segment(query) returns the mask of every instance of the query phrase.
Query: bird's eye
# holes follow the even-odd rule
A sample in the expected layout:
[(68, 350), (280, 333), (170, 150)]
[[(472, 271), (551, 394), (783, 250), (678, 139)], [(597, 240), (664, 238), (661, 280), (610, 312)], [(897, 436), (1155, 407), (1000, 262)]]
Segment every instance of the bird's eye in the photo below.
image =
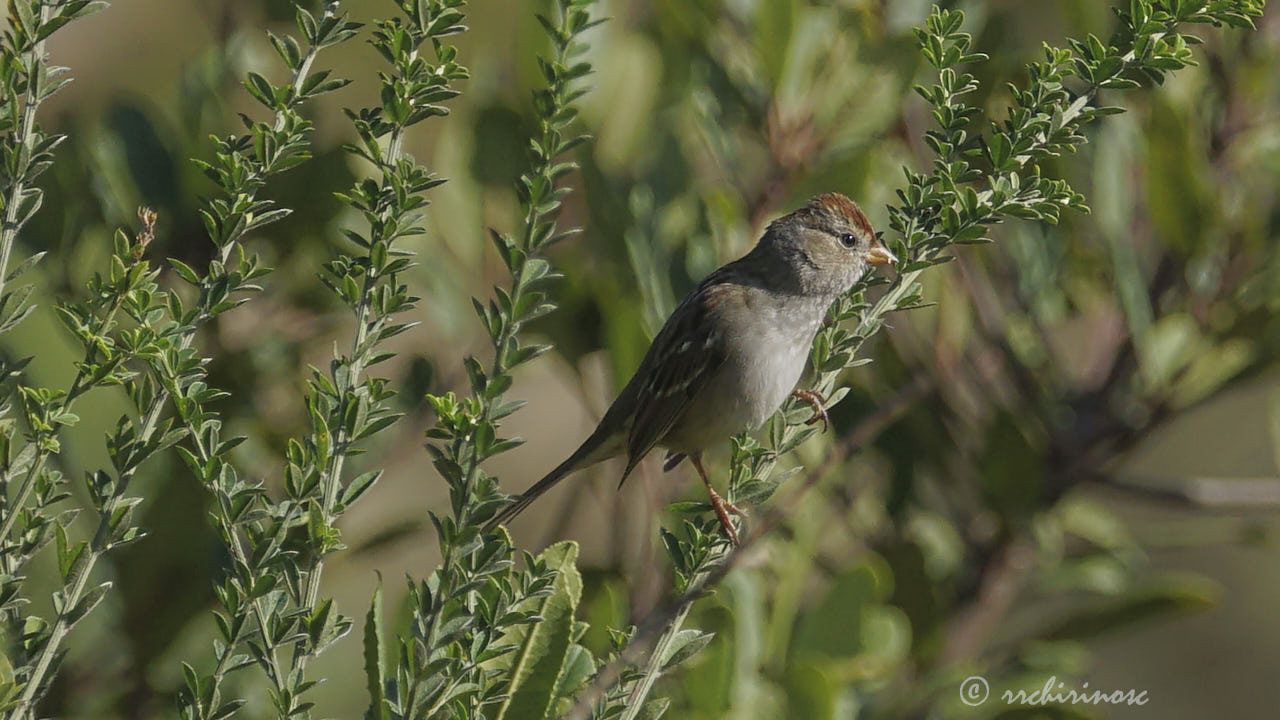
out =
[(840, 240), (843, 245), (848, 248), (852, 248), (857, 244), (857, 239), (855, 235), (850, 233), (845, 233), (840, 236)]

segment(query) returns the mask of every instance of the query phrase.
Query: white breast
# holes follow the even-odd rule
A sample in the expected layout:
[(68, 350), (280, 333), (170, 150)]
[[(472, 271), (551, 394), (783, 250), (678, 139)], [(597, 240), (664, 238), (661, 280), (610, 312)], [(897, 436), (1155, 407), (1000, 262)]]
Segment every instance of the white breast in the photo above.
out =
[(794, 307), (788, 313), (771, 304), (752, 308), (757, 318), (748, 323), (739, 323), (735, 334), (727, 338), (725, 362), (708, 385), (693, 400), (686, 415), (669, 438), (671, 450), (696, 452), (740, 432), (758, 428), (777, 410), (796, 386), (804, 370), (814, 336), (819, 326), (825, 306), (797, 314)]
[[(731, 360), (736, 366), (736, 393), (742, 397), (743, 412), (738, 416), (745, 429), (757, 428), (774, 413), (795, 387), (804, 369), (815, 331), (804, 322), (799, 326), (784, 324), (772, 326), (750, 338), (743, 338), (745, 347), (738, 348)], [(729, 372), (726, 381), (734, 379)]]

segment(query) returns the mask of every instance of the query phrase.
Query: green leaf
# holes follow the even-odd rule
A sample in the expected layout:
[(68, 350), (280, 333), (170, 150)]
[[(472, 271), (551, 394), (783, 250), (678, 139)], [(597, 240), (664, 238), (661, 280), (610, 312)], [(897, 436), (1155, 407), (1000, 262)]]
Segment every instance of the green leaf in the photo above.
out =
[(381, 470), (364, 473), (352, 480), (343, 491), (341, 499), (341, 504), (346, 507), (350, 506), (355, 502), (375, 483), (379, 480), (382, 474)]
[(1103, 554), (1096, 554), (1079, 559), (1070, 559), (1057, 563), (1047, 570), (1044, 585), (1050, 593), (1061, 594), (1080, 590), (1103, 595), (1119, 595), (1129, 586), (1131, 574), (1121, 561), (1114, 556)]
[(505, 634), (501, 642), (518, 645), (517, 651), (496, 661), (495, 667), (510, 671), (512, 692), (497, 713), (496, 720), (543, 720), (550, 709), (557, 683), (566, 664), (574, 623), (574, 614), (582, 593), (582, 579), (575, 565), (579, 550), (576, 542), (566, 541), (548, 547), (538, 558), (550, 570), (556, 571), (552, 592), (547, 596), (526, 602), (521, 609), (535, 612), (543, 619), (536, 624), (518, 626)]
[(838, 579), (817, 607), (802, 614), (794, 643), (797, 654), (802, 655), (812, 653), (832, 658), (853, 657), (863, 648), (862, 625), (866, 608), (887, 593), (887, 571), (879, 571), (869, 563), (862, 563)]
[(1161, 390), (1168, 386), (1182, 369), (1197, 355), (1203, 340), (1195, 320), (1185, 313), (1175, 313), (1163, 317), (1155, 323), (1145, 337), (1140, 338), (1137, 344), (1141, 373), (1146, 386), (1151, 390)]
[(269, 81), (260, 74), (253, 72), (248, 72), (247, 79), (242, 84), (250, 94), (262, 104), (270, 109), (277, 109), (278, 104), (275, 97), (275, 90)]
[(290, 69), (296, 69), (301, 62), (302, 57), (302, 53), (298, 43), (292, 36), (287, 35), (279, 36), (268, 31), (267, 35), (274, 48)]
[(1227, 383), (1251, 365), (1256, 357), (1255, 339), (1232, 338), (1198, 355), (1174, 385), (1170, 402), (1175, 407), (1185, 407), (1204, 399)]
[(670, 698), (660, 697), (647, 700), (637, 716), (637, 720), (658, 720), (663, 717), (671, 704)]
[(382, 589), (381, 576), (375, 588), (367, 615), (364, 633), (364, 663), (367, 685), (370, 697), (370, 705), (366, 714), (366, 720), (390, 720), (390, 713), (384, 692), (384, 680), (386, 673), (382, 643), (383, 631)]
[(776, 90), (783, 82), (785, 70), (788, 66), (787, 56), (793, 41), (793, 28), (795, 24), (796, 4), (794, 0), (774, 0), (755, 5), (757, 14), (753, 25), (756, 30), (753, 46), (762, 59), (762, 67), (768, 69), (770, 87)]
[(1121, 597), (1103, 602), (1074, 613), (1057, 622), (1044, 633), (1044, 637), (1053, 640), (1081, 640), (1095, 637), (1114, 629), (1128, 627), (1155, 617), (1203, 610), (1213, 606), (1221, 591), (1217, 583), (1201, 575), (1185, 574), (1172, 574), (1163, 578), (1148, 582), (1146, 586)]
[(5, 283), (10, 283), (21, 277), (26, 272), (40, 261), (47, 253), (47, 251), (41, 251), (33, 254), (15, 266), (5, 278)]
[(1102, 504), (1090, 499), (1073, 496), (1061, 502), (1055, 512), (1060, 518), (1064, 530), (1088, 541), (1097, 547), (1110, 550), (1116, 550), (1137, 547), (1124, 522)]
[(86, 542), (82, 540), (77, 542), (73, 545), (69, 542), (66, 529), (60, 522), (55, 528), (56, 545), (59, 571), (63, 583), (66, 584), (73, 568), (87, 546)]
[(74, 626), (78, 621), (87, 615), (101, 602), (112, 587), (112, 582), (105, 582), (85, 592), (75, 606), (69, 610), (65, 619), (68, 627)]
[(673, 637), (661, 662), (661, 666), (664, 671), (677, 666), (697, 653), (708, 645), (715, 636), (715, 633), (709, 633), (694, 629), (687, 629), (679, 632)]
[(569, 649), (561, 673), (557, 679), (554, 694), (555, 698), (562, 699), (570, 698), (596, 673), (596, 664), (591, 652), (582, 646), (575, 643)]
[(190, 266), (175, 258), (169, 258), (168, 261), (182, 278), (192, 285), (199, 285), (200, 279), (198, 275)]
[(836, 717), (838, 704), (843, 688), (825, 673), (826, 664), (802, 658), (788, 663), (783, 685), (788, 709), (787, 717), (802, 718), (829, 718)]

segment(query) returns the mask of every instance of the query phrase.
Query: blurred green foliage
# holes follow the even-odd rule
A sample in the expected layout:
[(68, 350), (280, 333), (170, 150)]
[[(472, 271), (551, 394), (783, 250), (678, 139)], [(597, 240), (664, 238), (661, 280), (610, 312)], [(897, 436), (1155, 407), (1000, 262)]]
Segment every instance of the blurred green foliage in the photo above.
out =
[[(1052, 227), (1024, 220), (994, 230), (995, 245), (957, 250), (955, 262), (921, 277), (926, 308), (896, 315), (862, 352), (876, 361), (841, 376), (852, 391), (832, 412), (833, 432), (797, 451), (807, 468), (771, 501), (789, 510), (770, 537), (687, 622), (716, 637), (653, 694), (670, 698), (669, 718), (994, 717), (1002, 706), (966, 707), (956, 688), (971, 673), (989, 678), (992, 692), (1041, 686), (1049, 675), (1123, 688), (1146, 674), (1090, 676), (1096, 650), (1105, 658), (1146, 622), (1233, 601), (1216, 582), (1178, 569), (1174, 546), (1263, 545), (1245, 559), (1274, 564), (1273, 522), (1223, 512), (1274, 508), (1274, 479), (1233, 489), (1219, 475), (1276, 475), (1271, 447), (1232, 445), (1233, 438), (1268, 437), (1267, 418), (1234, 410), (1272, 384), (1280, 338), (1280, 85), (1280, 27), (1271, 11), (1253, 33), (1204, 29), (1195, 67), (1118, 101), (1132, 111), (1093, 125), (1079, 154), (1043, 161), (1045, 175), (1067, 178), (1092, 209)], [(557, 349), (518, 376), (511, 394), (535, 400), (518, 429), (533, 442), (496, 470), (508, 491), (521, 489), (584, 431), (579, 404), (596, 410), (632, 371), (667, 310), (708, 271), (746, 250), (768, 219), (821, 190), (854, 196), (882, 229), (904, 166), (929, 171), (928, 106), (909, 89), (927, 71), (911, 33), (929, 8), (917, 0), (614, 0), (600, 5), (611, 21), (589, 32), (594, 91), (581, 99), (582, 125), (596, 138), (576, 155), (584, 170), (563, 212), (586, 232), (552, 248), (560, 310), (531, 326)], [(214, 188), (187, 159), (212, 157), (208, 133), (229, 134), (252, 102), (237, 83), (245, 70), (273, 73), (263, 29), (289, 21), (289, 2), (120, 3), (53, 36), (49, 51), (79, 79), (42, 108), (42, 125), (70, 135), (38, 183), (46, 197), (19, 239), (14, 258), (50, 251), (28, 275), (37, 309), (0, 342), (6, 358), (36, 357), (25, 371), (40, 385), (66, 386), (75, 347), (52, 313), (55, 298), (83, 298), (84, 281), (110, 261), (113, 232), (146, 203), (160, 215), (149, 253), (203, 268), (213, 256), (196, 210)], [(424, 237), (406, 241), (424, 260), (404, 278), (424, 300), (382, 371), (402, 391), (393, 402), (408, 417), (353, 461), (355, 473), (386, 467), (387, 477), (341, 528), (350, 552), (336, 555), (323, 588), (349, 613), (367, 605), (374, 569), (423, 577), (437, 562), (425, 513), (448, 506), (442, 481), (426, 470), (419, 432), (435, 418), (424, 395), (466, 390), (460, 359), (486, 344), (468, 302), (506, 272), (483, 230), (521, 225), (513, 187), (535, 119), (529, 91), (542, 83), (533, 56), (547, 49), (532, 1), (472, 5), (458, 52), (473, 73), (448, 120), (406, 136), (407, 150), (453, 181), (435, 191)], [(252, 438), (234, 451), (241, 475), (277, 483), (288, 438), (308, 434), (302, 383), (351, 330), (344, 306), (314, 279), (352, 215), (333, 195), (369, 169), (340, 150), (350, 131), (339, 109), (376, 103), (375, 52), (351, 42), (330, 60), (354, 85), (315, 104), (315, 157), (265, 190), (273, 201), (302, 210), (256, 233), (249, 246), (276, 270), (262, 295), (203, 330), (195, 342), (210, 356), (209, 383), (231, 393), (216, 406), (229, 430)], [(131, 491), (145, 498), (134, 519), (151, 534), (107, 560), (117, 591), (82, 626), (41, 714), (59, 717), (171, 717), (180, 684), (178, 658), (202, 658), (214, 633), (208, 610), (229, 557), (207, 521), (205, 491), (182, 464), (170, 458), (142, 467)], [(643, 619), (663, 595), (667, 570), (653, 559), (657, 521), (676, 529), (682, 517), (654, 511), (679, 494), (653, 470), (648, 493), (613, 496), (614, 477), (605, 471), (597, 494), (585, 477), (516, 531), (530, 548), (570, 534), (583, 544), (580, 642), (598, 656), (612, 650), (608, 631)], [(966, 29), (991, 61), (971, 68), (981, 87), (968, 103), (999, 119), (1042, 44), (1111, 33), (1113, 3), (965, 1)], [(1273, 683), (1212, 687), (1172, 676), (1150, 690), (1161, 717), (1199, 717), (1225, 707), (1259, 715), (1276, 703)], [(315, 662), (324, 713), (353, 718), (366, 706), (360, 642), (349, 636)], [(128, 401), (111, 388), (93, 390), (103, 416), (66, 431), (57, 468), (72, 479), (103, 464), (102, 434)], [(1201, 645), (1186, 649), (1205, 674), (1236, 679), (1278, 660)], [(1276, 646), (1278, 628), (1259, 610), (1237, 625), (1218, 615), (1212, 631), (1222, 645)], [(1150, 462), (1149, 441), (1216, 402), (1234, 402), (1182, 446), (1160, 446), (1164, 464)], [(412, 603), (388, 582), (386, 627), (409, 628)], [(33, 568), (32, 588), (52, 588), (58, 571), (46, 550)], [(156, 52), (119, 52), (140, 28), (155, 38)], [(1232, 577), (1232, 591), (1260, 595), (1280, 586)], [(379, 3), (352, 4), (357, 21), (380, 15)], [(1154, 663), (1158, 639), (1132, 650)], [(266, 703), (249, 703), (246, 717), (271, 715)], [(1053, 716), (1086, 716), (1091, 709), (1071, 706)], [(1141, 478), (1143, 458), (1162, 476)], [(263, 697), (247, 678), (243, 695)]]

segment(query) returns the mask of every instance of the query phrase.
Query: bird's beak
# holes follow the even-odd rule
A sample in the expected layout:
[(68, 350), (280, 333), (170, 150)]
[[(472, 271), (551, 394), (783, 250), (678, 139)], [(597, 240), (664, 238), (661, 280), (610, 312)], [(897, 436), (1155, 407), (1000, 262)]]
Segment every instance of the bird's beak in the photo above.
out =
[(877, 244), (868, 251), (866, 258), (868, 263), (874, 265), (896, 265), (897, 259), (889, 250), (882, 245)]

